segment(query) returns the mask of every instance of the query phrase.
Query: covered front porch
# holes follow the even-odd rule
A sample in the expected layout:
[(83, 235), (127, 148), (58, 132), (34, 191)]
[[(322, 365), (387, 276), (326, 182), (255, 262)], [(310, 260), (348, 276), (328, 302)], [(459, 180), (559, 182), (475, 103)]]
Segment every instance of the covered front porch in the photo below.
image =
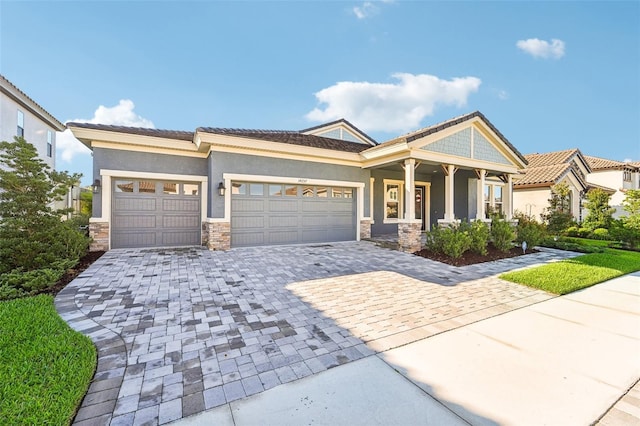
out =
[(456, 223), (463, 219), (488, 221), (490, 213), (499, 212), (507, 219), (511, 219), (513, 214), (513, 179), (526, 161), (480, 113), (474, 113), (459, 119), (455, 119), (432, 128), (427, 128), (377, 146), (362, 153), (365, 158), (365, 167), (371, 170), (370, 201), (372, 214), (371, 237), (396, 234), (400, 250), (410, 252), (418, 251), (422, 246), (422, 234), (434, 225), (446, 225)]

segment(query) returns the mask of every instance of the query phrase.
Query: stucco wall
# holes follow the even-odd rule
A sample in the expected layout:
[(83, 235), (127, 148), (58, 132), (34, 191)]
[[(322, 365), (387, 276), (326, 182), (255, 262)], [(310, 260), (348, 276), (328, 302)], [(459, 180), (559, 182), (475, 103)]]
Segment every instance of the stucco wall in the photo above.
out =
[[(230, 153), (212, 152), (209, 157), (208, 165), (210, 186), (213, 191), (223, 179), (223, 174), (227, 173), (272, 176), (297, 178), (335, 180), (339, 181), (360, 182), (365, 184), (363, 193), (364, 199), (364, 217), (369, 216), (369, 185), (370, 171), (355, 167), (295, 160), (277, 159), (273, 158)], [(209, 199), (208, 217), (217, 218), (224, 218), (224, 199), (213, 193)]]
[[(100, 179), (100, 170), (103, 169), (155, 173), (176, 174), (200, 176), (206, 176), (208, 171), (206, 158), (196, 158), (190, 157), (117, 150), (98, 148), (94, 148), (93, 153), (93, 179)], [(100, 217), (102, 206), (101, 197), (94, 195), (93, 202), (93, 217)], [(108, 187), (101, 190), (110, 190)]]
[[(25, 140), (35, 146), (41, 159), (53, 169), (55, 166), (55, 148), (56, 130), (45, 123), (27, 109), (20, 105), (12, 99), (3, 94), (0, 97), (0, 140), (4, 141), (13, 142), (14, 138), (17, 134), (17, 111), (20, 110), (24, 115), (24, 136)], [(47, 156), (47, 130), (52, 131), (52, 157)]]
[(545, 209), (549, 206), (549, 200), (551, 196), (550, 188), (544, 188), (520, 189), (513, 191), (513, 206), (514, 214), (518, 212), (531, 216), (539, 222), (541, 219), (541, 215)]

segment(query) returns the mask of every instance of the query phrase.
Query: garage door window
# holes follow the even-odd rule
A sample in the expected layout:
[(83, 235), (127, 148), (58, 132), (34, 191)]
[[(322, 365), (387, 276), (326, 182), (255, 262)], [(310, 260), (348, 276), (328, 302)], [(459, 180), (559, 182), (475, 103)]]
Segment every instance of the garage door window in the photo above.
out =
[(156, 186), (155, 182), (147, 181), (140, 181), (139, 184), (139, 193), (155, 194), (156, 192)]
[(164, 183), (163, 186), (163, 193), (169, 195), (178, 195), (179, 193), (179, 184), (175, 183)]
[(285, 196), (288, 196), (297, 197), (298, 190), (298, 186), (296, 185), (285, 185)]
[(282, 196), (282, 185), (269, 185), (269, 195), (278, 197)]
[(199, 194), (199, 185), (197, 184), (185, 184), (183, 185), (184, 191), (184, 195), (194, 196), (198, 196)]
[(134, 182), (129, 180), (116, 180), (115, 183), (115, 192), (120, 193), (133, 193), (134, 191)]
[(264, 195), (264, 185), (262, 184), (251, 184), (249, 185), (250, 195), (256, 196), (260, 196)]
[(232, 186), (232, 194), (235, 195), (246, 195), (246, 184), (242, 183), (233, 183)]
[(322, 198), (327, 198), (327, 188), (325, 187), (317, 187), (317, 192), (316, 190), (317, 197)]

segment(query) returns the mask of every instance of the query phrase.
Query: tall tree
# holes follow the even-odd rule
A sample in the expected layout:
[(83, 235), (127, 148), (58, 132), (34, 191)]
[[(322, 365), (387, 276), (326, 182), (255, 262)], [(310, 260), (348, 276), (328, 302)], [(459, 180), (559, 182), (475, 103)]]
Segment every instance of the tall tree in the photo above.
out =
[(542, 215), (542, 219), (547, 223), (547, 229), (551, 232), (561, 232), (568, 228), (573, 222), (573, 217), (571, 213), (571, 199), (570, 197), (571, 191), (569, 187), (566, 183), (560, 183), (551, 187), (551, 197), (548, 201), (550, 205)]

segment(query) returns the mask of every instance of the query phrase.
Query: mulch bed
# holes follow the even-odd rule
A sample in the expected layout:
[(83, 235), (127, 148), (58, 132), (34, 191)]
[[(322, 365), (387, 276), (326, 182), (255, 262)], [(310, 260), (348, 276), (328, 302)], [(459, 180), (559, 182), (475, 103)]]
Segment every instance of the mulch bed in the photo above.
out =
[(104, 251), (97, 251), (95, 252), (88, 252), (84, 257), (80, 259), (78, 263), (74, 268), (67, 270), (63, 276), (54, 285), (43, 290), (40, 294), (48, 294), (54, 296), (58, 294), (61, 290), (105, 253)]
[[(465, 266), (480, 263), (515, 257), (524, 255), (522, 249), (518, 247), (513, 248), (507, 252), (502, 252), (497, 249), (491, 244), (489, 243), (487, 255), (483, 256), (475, 253), (469, 250), (463, 254), (460, 258), (455, 259), (443, 254), (435, 253), (426, 249), (413, 253), (416, 255), (443, 263), (455, 266)], [(536, 253), (539, 251), (535, 249), (527, 249), (526, 254)]]

